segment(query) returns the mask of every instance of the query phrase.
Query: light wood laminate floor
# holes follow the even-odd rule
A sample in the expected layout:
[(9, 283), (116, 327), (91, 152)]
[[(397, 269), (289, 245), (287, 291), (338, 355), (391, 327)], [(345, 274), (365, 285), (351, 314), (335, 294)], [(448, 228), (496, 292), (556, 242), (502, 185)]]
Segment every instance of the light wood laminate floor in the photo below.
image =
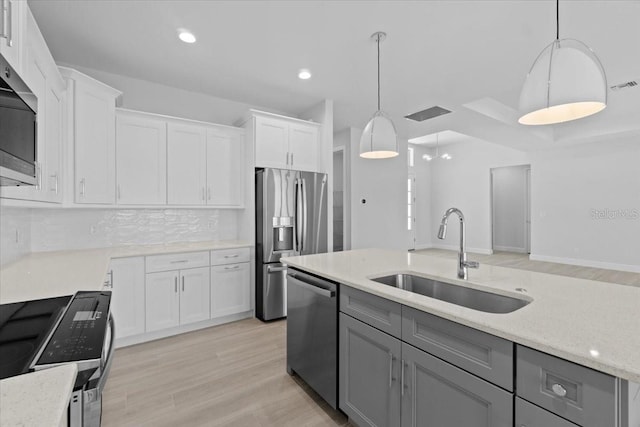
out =
[[(640, 287), (640, 274), (636, 273), (570, 265), (564, 264), (529, 260), (529, 254), (505, 252), (496, 252), (491, 255), (468, 253), (468, 259), (480, 262), (485, 264), (539, 272), (586, 279), (602, 281), (625, 285)], [(423, 253), (428, 255), (454, 259), (457, 258), (457, 251), (438, 249), (424, 249), (422, 250), (416, 250), (415, 253)], [(474, 273), (470, 270), (470, 276)]]
[(264, 323), (253, 318), (232, 323), (116, 350), (111, 372), (103, 396), (103, 426), (240, 426), (244, 427), (295, 426), (349, 426), (345, 415), (333, 410), (298, 378), (286, 374), (286, 320)]

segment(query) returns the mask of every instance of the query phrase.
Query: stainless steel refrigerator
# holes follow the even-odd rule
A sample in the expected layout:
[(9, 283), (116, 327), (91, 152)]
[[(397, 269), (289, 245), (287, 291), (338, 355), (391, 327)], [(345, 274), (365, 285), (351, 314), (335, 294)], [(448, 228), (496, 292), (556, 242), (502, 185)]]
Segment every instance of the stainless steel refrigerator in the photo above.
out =
[(264, 321), (286, 317), (286, 267), (279, 262), (281, 257), (322, 253), (327, 252), (327, 174), (266, 168), (255, 171), (256, 222), (256, 316)]

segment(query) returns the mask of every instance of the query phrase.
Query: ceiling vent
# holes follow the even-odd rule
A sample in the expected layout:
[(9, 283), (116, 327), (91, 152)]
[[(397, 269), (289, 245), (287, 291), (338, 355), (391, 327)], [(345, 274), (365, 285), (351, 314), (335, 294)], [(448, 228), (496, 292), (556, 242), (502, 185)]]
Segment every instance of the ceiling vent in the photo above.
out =
[(636, 80), (634, 80), (619, 84), (610, 87), (611, 90), (615, 91), (636, 86), (638, 86), (638, 81), (639, 79)]
[(415, 121), (420, 122), (450, 113), (451, 111), (441, 107), (437, 106), (433, 106), (433, 107), (405, 116), (405, 118)]

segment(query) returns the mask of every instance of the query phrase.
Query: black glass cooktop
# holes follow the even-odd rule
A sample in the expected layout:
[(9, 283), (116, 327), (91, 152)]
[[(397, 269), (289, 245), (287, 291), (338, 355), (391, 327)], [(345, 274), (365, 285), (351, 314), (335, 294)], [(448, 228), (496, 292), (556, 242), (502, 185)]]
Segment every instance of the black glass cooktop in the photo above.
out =
[(30, 365), (38, 350), (71, 299), (71, 295), (61, 297), (0, 305), (0, 379), (17, 375), (28, 372)]

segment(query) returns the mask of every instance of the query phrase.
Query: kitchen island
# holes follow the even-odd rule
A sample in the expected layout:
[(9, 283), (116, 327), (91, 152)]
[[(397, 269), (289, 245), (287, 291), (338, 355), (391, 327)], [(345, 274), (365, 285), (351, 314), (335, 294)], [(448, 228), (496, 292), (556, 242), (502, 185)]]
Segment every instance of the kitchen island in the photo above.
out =
[[(637, 384), (640, 380), (640, 318), (637, 313), (640, 306), (640, 288), (486, 265), (471, 271), (466, 281), (456, 278), (456, 261), (401, 251), (368, 249), (283, 259), (287, 265), (340, 283), (340, 378), (341, 408), (351, 416), (348, 407), (354, 405), (345, 396), (345, 378), (350, 374), (343, 371), (349, 360), (345, 352), (358, 349), (348, 347), (368, 326), (372, 334), (382, 334), (384, 340), (393, 339), (403, 346), (399, 357), (389, 347), (388, 377), (389, 391), (400, 375), (403, 385), (397, 389), (404, 394), (405, 345), (407, 352), (420, 348), (441, 358), (448, 354), (459, 358), (461, 362), (450, 362), (464, 369), (456, 375), (474, 373), (476, 362), (469, 363), (470, 357), (450, 343), (445, 345), (433, 334), (451, 330), (454, 337), (477, 335), (477, 355), (487, 350), (487, 365), (492, 364), (492, 354), (491, 340), (500, 340), (509, 352), (504, 358), (511, 363), (504, 371), (537, 374), (547, 369), (534, 366), (538, 360), (553, 366), (543, 381), (552, 381), (554, 368), (559, 378), (570, 378), (576, 368), (576, 384), (584, 380), (586, 388), (590, 380), (583, 376), (600, 375), (602, 380), (610, 381), (612, 399), (623, 400), (628, 410), (615, 425), (637, 427), (640, 402)], [(474, 310), (373, 281), (371, 279), (399, 273), (406, 273), (528, 301), (527, 305), (509, 313), (489, 313)], [(582, 407), (590, 392), (579, 384), (572, 390), (573, 383), (557, 380), (563, 384), (548, 383), (555, 387), (553, 393), (533, 388), (531, 392), (540, 394), (540, 403), (531, 410), (528, 402), (517, 397), (514, 404), (503, 407), (522, 407), (521, 414), (540, 410), (546, 416), (554, 412), (575, 423), (566, 425), (594, 425), (587, 413), (604, 412)], [(513, 396), (528, 387), (512, 374), (506, 380), (492, 377), (497, 367), (489, 366), (485, 373), (476, 374), (492, 387), (499, 386), (496, 393), (506, 391)], [(376, 324), (376, 316), (392, 311), (395, 305), (403, 324), (394, 331)], [(366, 309), (344, 307), (351, 298), (362, 298), (365, 306), (369, 301), (380, 311), (368, 319), (362, 315)], [(576, 389), (575, 403), (559, 402), (565, 406), (564, 410), (557, 409), (559, 397), (570, 396)], [(402, 374), (394, 367), (398, 362), (402, 358)], [(427, 330), (439, 321), (439, 331)], [(435, 366), (441, 362), (439, 358), (431, 362)], [(621, 393), (620, 384), (628, 387)], [(417, 376), (411, 385), (417, 387)], [(369, 424), (357, 418), (358, 424)], [(569, 406), (581, 407), (579, 411)]]

